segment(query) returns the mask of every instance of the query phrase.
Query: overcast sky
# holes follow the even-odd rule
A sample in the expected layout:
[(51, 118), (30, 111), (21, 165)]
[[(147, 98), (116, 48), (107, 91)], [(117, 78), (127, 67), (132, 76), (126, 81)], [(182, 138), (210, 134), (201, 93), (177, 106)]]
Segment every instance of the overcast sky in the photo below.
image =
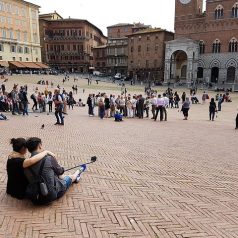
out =
[(174, 30), (174, 0), (149, 0), (145, 1), (141, 0), (117, 0), (119, 1), (111, 0), (43, 0), (27, 0), (41, 6), (40, 13), (47, 13), (52, 12), (55, 10), (61, 15), (65, 18), (69, 17), (74, 18), (86, 19), (95, 25), (103, 31), (106, 36), (106, 28), (107, 26), (119, 23), (127, 23), (140, 22), (151, 25), (154, 27), (160, 27), (172, 31)]
[(70, 16), (72, 18), (86, 19), (87, 20), (94, 24), (103, 31), (106, 36), (107, 33), (107, 26), (119, 23), (128, 23), (141, 22), (147, 24), (152, 25), (152, 27), (160, 27), (166, 29), (170, 31), (174, 31), (174, 20), (175, 4), (175, 0), (105, 0), (37, 0), (27, 0), (40, 6), (41, 6), (40, 13), (47, 13), (52, 12), (56, 10), (62, 17), (67, 18)]

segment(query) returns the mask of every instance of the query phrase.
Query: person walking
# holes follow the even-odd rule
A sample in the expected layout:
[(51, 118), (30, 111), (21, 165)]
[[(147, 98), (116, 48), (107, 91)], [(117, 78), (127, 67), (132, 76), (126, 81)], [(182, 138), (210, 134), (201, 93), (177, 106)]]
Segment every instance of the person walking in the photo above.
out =
[(216, 111), (217, 111), (216, 103), (214, 98), (211, 98), (210, 104), (209, 107), (209, 114), (210, 122), (211, 120), (214, 121)]
[(156, 112), (155, 118), (154, 121), (156, 121), (159, 113), (160, 111), (160, 121), (163, 121), (163, 114), (164, 100), (165, 99), (161, 98), (161, 95), (158, 95), (157, 103)]
[(184, 118), (183, 120), (188, 120), (188, 113), (190, 109), (190, 102), (188, 97), (187, 96), (184, 103), (183, 103), (181, 111), (183, 112)]
[(56, 89), (54, 93), (54, 97), (55, 109), (55, 115), (57, 122), (56, 121), (55, 125), (64, 125), (64, 118), (62, 112), (63, 114), (63, 98), (61, 94), (60, 96), (60, 90), (58, 89)]
[(149, 114), (150, 104), (150, 97), (146, 97), (146, 99), (144, 105), (144, 109), (146, 113), (146, 118), (149, 118)]
[(180, 98), (177, 92), (177, 90), (174, 94), (174, 96), (175, 108), (179, 108), (179, 104)]

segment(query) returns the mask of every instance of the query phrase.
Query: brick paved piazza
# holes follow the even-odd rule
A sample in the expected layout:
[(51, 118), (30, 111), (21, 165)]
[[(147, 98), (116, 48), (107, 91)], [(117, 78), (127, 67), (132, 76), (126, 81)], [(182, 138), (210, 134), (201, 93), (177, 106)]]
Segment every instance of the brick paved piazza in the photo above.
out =
[[(192, 105), (189, 121), (182, 121), (182, 115), (175, 109), (169, 109), (168, 122), (154, 122), (149, 119), (140, 120), (136, 119), (126, 120), (122, 123), (116, 123), (110, 119), (101, 120), (97, 118), (88, 118), (86, 108), (75, 108), (66, 118), (66, 125), (62, 127), (55, 127), (53, 115), (33, 114), (25, 118), (18, 116), (12, 117), (6, 122), (0, 121), (0, 164), (1, 168), (0, 177), (0, 238), (40, 238), (95, 237), (99, 238), (116, 237), (151, 237), (156, 238), (179, 237), (238, 237), (238, 133), (234, 129), (234, 123), (238, 102), (238, 97), (232, 94), (233, 103), (224, 103), (223, 112), (219, 114), (215, 122), (208, 121), (208, 105)], [(18, 201), (6, 195), (5, 191), (7, 178), (5, 169), (7, 156), (11, 149), (9, 145), (9, 138), (20, 136), (26, 137), (35, 136), (41, 137), (46, 148), (56, 153), (59, 161), (66, 167), (74, 166), (81, 162), (87, 161), (93, 155), (98, 156), (98, 162), (92, 165), (84, 175), (80, 183), (73, 186), (63, 198), (46, 207), (34, 207), (29, 201)], [(92, 90), (88, 89), (83, 81), (78, 84), (86, 89), (86, 93), (92, 92), (113, 90), (118, 93), (116, 87), (108, 84), (101, 85), (108, 90), (97, 89), (94, 85)], [(14, 77), (9, 80), (7, 87), (14, 82), (35, 82), (40, 78)], [(40, 129), (42, 123), (45, 123), (45, 130)], [(65, 87), (72, 86), (73, 82), (69, 82)], [(85, 98), (82, 94), (80, 89), (80, 97)]]

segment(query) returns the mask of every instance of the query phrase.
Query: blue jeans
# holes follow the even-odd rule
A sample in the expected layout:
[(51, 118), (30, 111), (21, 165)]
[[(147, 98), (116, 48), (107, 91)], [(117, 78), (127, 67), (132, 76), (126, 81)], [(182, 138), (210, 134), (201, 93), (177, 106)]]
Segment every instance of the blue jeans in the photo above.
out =
[(55, 116), (57, 121), (57, 123), (62, 124), (64, 124), (64, 120), (62, 112), (63, 110), (63, 105), (61, 106), (62, 105), (58, 106), (55, 112)]
[(72, 180), (69, 176), (65, 176), (67, 177), (64, 177), (64, 181), (67, 189), (72, 185)]
[(24, 102), (22, 103), (23, 109), (23, 115), (26, 115), (24, 114), (28, 115), (28, 102)]

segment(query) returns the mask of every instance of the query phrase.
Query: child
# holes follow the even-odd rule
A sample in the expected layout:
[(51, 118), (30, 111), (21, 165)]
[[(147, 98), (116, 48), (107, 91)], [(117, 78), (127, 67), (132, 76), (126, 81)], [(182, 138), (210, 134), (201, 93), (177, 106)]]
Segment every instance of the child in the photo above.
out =
[(123, 116), (119, 111), (118, 111), (117, 110), (114, 117), (116, 122), (119, 122), (124, 121), (122, 120)]

